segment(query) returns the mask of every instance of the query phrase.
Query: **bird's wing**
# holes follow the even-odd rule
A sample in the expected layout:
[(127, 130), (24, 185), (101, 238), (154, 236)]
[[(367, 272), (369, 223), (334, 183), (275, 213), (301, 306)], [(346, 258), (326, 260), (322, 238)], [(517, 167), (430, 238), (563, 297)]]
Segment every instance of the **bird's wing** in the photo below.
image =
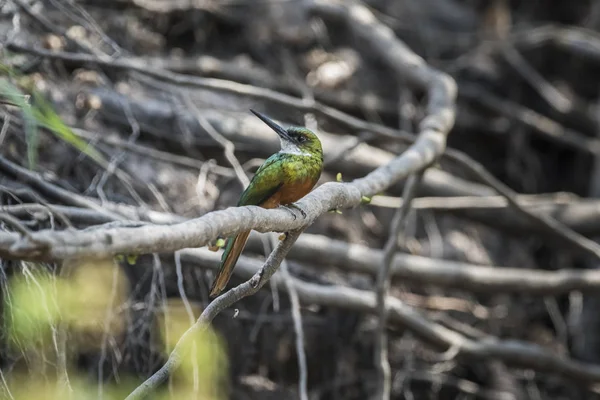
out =
[(265, 163), (259, 168), (246, 189), (242, 194), (238, 203), (238, 206), (249, 205), (259, 205), (265, 202), (283, 186), (283, 180), (281, 164), (282, 160), (281, 155), (275, 154), (265, 161)]

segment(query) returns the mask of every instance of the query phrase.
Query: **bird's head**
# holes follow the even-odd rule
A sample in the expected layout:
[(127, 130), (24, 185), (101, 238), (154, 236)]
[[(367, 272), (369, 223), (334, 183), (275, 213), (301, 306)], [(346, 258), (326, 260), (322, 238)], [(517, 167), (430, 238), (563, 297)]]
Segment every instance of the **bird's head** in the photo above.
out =
[(317, 156), (323, 159), (323, 153), (321, 143), (317, 135), (310, 130), (304, 127), (292, 127), (285, 129), (263, 114), (253, 110), (249, 110), (259, 118), (278, 134), (280, 138), (282, 152), (285, 153), (312, 156)]

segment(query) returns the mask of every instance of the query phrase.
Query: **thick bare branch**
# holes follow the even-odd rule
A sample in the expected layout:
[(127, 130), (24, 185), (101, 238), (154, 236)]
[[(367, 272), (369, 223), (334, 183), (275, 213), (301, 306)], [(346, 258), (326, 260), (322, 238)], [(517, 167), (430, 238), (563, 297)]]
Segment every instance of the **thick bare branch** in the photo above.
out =
[[(495, 266), (485, 266), (453, 261), (441, 260), (401, 253), (397, 253), (393, 260), (390, 273), (394, 277), (415, 283), (445, 287), (450, 287), (482, 293), (497, 292), (518, 292), (541, 295), (559, 294), (574, 290), (587, 291), (596, 291), (600, 286), (600, 271), (590, 270), (563, 269), (558, 271), (548, 271), (525, 268), (514, 268)], [(346, 270), (368, 273), (372, 275), (377, 275), (377, 266), (382, 262), (383, 252), (363, 245), (351, 244), (321, 236), (304, 234), (290, 252), (290, 257), (300, 261), (312, 263), (317, 262), (324, 265), (334, 266)]]
[[(547, 235), (548, 231), (536, 224), (521, 218), (515, 208), (510, 206), (504, 196), (489, 196), (483, 197), (467, 196), (465, 197), (421, 197), (414, 200), (412, 205), (413, 209), (446, 212), (478, 221), (495, 228), (506, 230), (517, 235), (528, 235), (532, 233)], [(566, 226), (582, 234), (592, 236), (600, 234), (600, 201), (593, 199), (583, 199), (568, 193), (537, 195), (519, 195), (516, 199), (520, 206), (525, 209), (550, 216)], [(19, 218), (24, 218), (28, 215), (43, 209), (54, 214), (58, 217), (63, 214), (72, 220), (82, 224), (95, 225), (115, 221), (111, 217), (91, 209), (53, 204), (49, 204), (45, 207), (38, 204), (22, 204), (2, 207), (4, 211)], [(128, 219), (136, 221), (140, 220), (160, 224), (171, 224), (187, 220), (179, 215), (144, 209), (129, 205), (104, 202), (103, 207)], [(399, 197), (381, 196), (374, 196), (370, 204), (380, 207), (395, 208), (403, 204)]]
[[(449, 77), (429, 67), (425, 62), (402, 43), (396, 39), (391, 30), (378, 22), (368, 9), (357, 3), (349, 3), (347, 12), (359, 10), (361, 19), (354, 22), (361, 25), (366, 21), (370, 26), (365, 29), (372, 29), (374, 33), (370, 38), (375, 44), (384, 41), (388, 51), (394, 55), (394, 70), (399, 74), (404, 73), (406, 80), (428, 92), (428, 115), (421, 121), (419, 137), (409, 149), (386, 165), (379, 168), (364, 177), (347, 184), (338, 184), (328, 183), (318, 188), (298, 203), (308, 213), (307, 222), (297, 226), (289, 224), (278, 231), (289, 231), (296, 228), (268, 258), (265, 270), (272, 272), (264, 274), (260, 273), (213, 301), (202, 314), (195, 325), (187, 332), (178, 343), (183, 343), (190, 331), (200, 329), (212, 320), (217, 313), (247, 295), (254, 293), (260, 283), (264, 283), (276, 270), (304, 227), (318, 216), (330, 209), (358, 205), (363, 196), (371, 196), (384, 190), (396, 181), (425, 168), (444, 152), (447, 135), (453, 124), (455, 115), (454, 104), (456, 89), (454, 81)], [(179, 344), (172, 353), (167, 364), (168, 368), (164, 367), (130, 395), (130, 399), (144, 397), (159, 384), (177, 364)], [(220, 232), (229, 235), (243, 231), (238, 225), (229, 232)], [(261, 221), (256, 221), (256, 226), (247, 226), (244, 230), (262, 228)], [(232, 214), (244, 209), (227, 210)], [(275, 226), (270, 230), (278, 230)], [(288, 220), (293, 217), (287, 215)]]
[[(412, 331), (422, 340), (443, 350), (452, 348), (456, 356), (463, 356), (483, 360), (495, 359), (503, 361), (508, 364), (537, 370), (557, 373), (566, 377), (584, 382), (600, 382), (600, 366), (582, 363), (551, 352), (537, 345), (517, 340), (503, 340), (489, 336), (478, 340), (469, 339), (461, 334), (429, 320), (416, 310), (394, 297), (389, 296), (386, 301), (389, 309), (389, 321), (401, 324)], [(318, 285), (291, 278), (301, 301), (307, 304), (318, 304), (376, 314), (377, 310), (375, 295), (371, 292), (337, 285), (331, 286)], [(218, 268), (218, 255), (205, 249), (189, 249), (182, 251), (182, 259), (191, 263), (195, 262), (204, 267)], [(242, 256), (238, 262), (236, 270), (245, 277), (252, 276), (261, 266), (260, 262)], [(285, 291), (285, 286), (280, 276), (276, 275), (273, 278), (278, 287)]]
[[(520, 292), (535, 295), (548, 295), (565, 293), (571, 291), (595, 291), (600, 289), (600, 270), (563, 269), (556, 271), (548, 271), (524, 267), (488, 266), (432, 258), (402, 253), (397, 253), (393, 259), (390, 272), (391, 276), (410, 282), (445, 287), (449, 287), (476, 292)], [(350, 244), (321, 235), (304, 233), (298, 240), (287, 257), (307, 264), (339, 268), (343, 270), (365, 273), (375, 276), (383, 255), (383, 251), (358, 244)], [(52, 209), (63, 212), (69, 219), (93, 224), (111, 221), (103, 215), (92, 210), (52, 205)], [(33, 205), (4, 206), (3, 211), (21, 217), (27, 213), (35, 213), (51, 211), (44, 205)], [(145, 215), (155, 224), (173, 223), (183, 221), (183, 217), (162, 213)], [(248, 250), (257, 253), (263, 253), (263, 243), (258, 234), (252, 233), (248, 245)], [(138, 215), (133, 208), (123, 206), (119, 211), (133, 219), (137, 219)]]
[[(406, 152), (364, 177), (349, 183), (325, 183), (297, 203), (308, 213), (305, 220), (295, 219), (287, 212), (282, 210), (267, 210), (252, 206), (232, 208), (207, 214), (200, 218), (168, 226), (144, 226), (132, 228), (117, 227), (79, 231), (40, 231), (31, 235), (39, 242), (49, 243), (49, 248), (41, 252), (35, 252), (35, 259), (53, 260), (74, 257), (103, 257), (122, 253), (135, 254), (175, 251), (187, 247), (201, 247), (221, 236), (228, 236), (245, 230), (254, 229), (261, 232), (272, 231), (282, 232), (307, 226), (319, 216), (331, 209), (352, 207), (360, 204), (362, 196), (368, 197), (383, 191), (395, 182), (431, 163), (444, 151), (447, 133), (452, 126), (454, 113), (453, 102), (456, 90), (454, 82), (445, 75), (432, 75), (430, 102), (429, 108), (432, 113), (421, 122), (421, 132), (416, 142)], [(13, 233), (1, 232), (0, 237), (0, 257), (28, 259), (32, 254), (32, 245)], [(422, 68), (429, 69), (423, 62)]]

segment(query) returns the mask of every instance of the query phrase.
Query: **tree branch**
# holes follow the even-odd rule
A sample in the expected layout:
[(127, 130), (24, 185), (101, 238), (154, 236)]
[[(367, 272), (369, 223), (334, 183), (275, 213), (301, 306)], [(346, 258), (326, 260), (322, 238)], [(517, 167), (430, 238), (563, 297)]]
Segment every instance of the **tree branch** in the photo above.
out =
[(500, 194), (505, 197), (509, 204), (520, 214), (534, 224), (539, 226), (557, 239), (563, 242), (576, 251), (585, 255), (600, 259), (600, 245), (597, 243), (574, 231), (551, 217), (544, 214), (540, 214), (534, 213), (520, 206), (517, 199), (517, 193), (495, 177), (480, 163), (455, 150), (450, 149), (444, 154), (449, 158), (471, 173), (475, 175), (482, 181), (492, 187)]
[(390, 272), (393, 258), (398, 246), (399, 235), (405, 227), (405, 222), (410, 210), (410, 206), (423, 175), (423, 171), (419, 171), (410, 176), (404, 189), (403, 201), (402, 205), (396, 212), (393, 218), (389, 232), (389, 236), (384, 248), (382, 261), (379, 267), (377, 277), (376, 296), (377, 312), (379, 317), (376, 338), (376, 350), (375, 363), (378, 370), (379, 382), (378, 398), (385, 400), (389, 400), (391, 393), (391, 372), (388, 357), (388, 342), (386, 329), (387, 325), (388, 313), (386, 301), (389, 295), (391, 280)]
[[(534, 295), (549, 295), (565, 293), (576, 290), (586, 292), (600, 290), (600, 270), (563, 269), (556, 271), (548, 271), (523, 267), (487, 266), (400, 253), (393, 258), (390, 272), (392, 276), (413, 283), (455, 288), (476, 292), (509, 292), (526, 293)], [(303, 234), (287, 256), (300, 262), (339, 268), (343, 270), (376, 275), (377, 267), (381, 263), (383, 251), (358, 244), (351, 244), (322, 235), (310, 234)], [(111, 221), (107, 217), (92, 210), (54, 205), (50, 209), (62, 212), (70, 219), (84, 223), (99, 223)], [(33, 204), (5, 206), (2, 211), (18, 216), (31, 212), (51, 211), (44, 206)], [(156, 224), (172, 224), (185, 219), (178, 216), (158, 212), (142, 216), (149, 219)], [(249, 251), (262, 252), (262, 243), (258, 234), (251, 234), (247, 247)], [(120, 211), (133, 220), (138, 218), (138, 212), (131, 207), (123, 207)], [(415, 199), (415, 205), (424, 199)]]
[[(386, 300), (389, 311), (389, 321), (400, 324), (413, 332), (422, 340), (444, 351), (452, 347), (456, 357), (466, 357), (488, 361), (492, 358), (516, 366), (554, 373), (582, 382), (600, 382), (600, 366), (579, 362), (551, 352), (537, 345), (517, 340), (504, 340), (487, 336), (480, 339), (471, 339), (440, 324), (430, 321), (419, 312), (393, 296), (389, 296)], [(377, 314), (376, 298), (372, 291), (361, 290), (337, 285), (327, 286), (309, 283), (295, 278), (291, 278), (300, 299), (302, 303), (322, 305)], [(182, 260), (200, 265), (203, 267), (218, 268), (219, 255), (204, 249), (186, 249), (181, 252)], [(242, 256), (238, 261), (235, 272), (245, 277), (252, 276), (261, 266), (261, 262)], [(273, 279), (278, 288), (285, 290), (285, 285), (280, 275), (275, 275)]]
[(295, 219), (285, 210), (268, 210), (251, 206), (230, 208), (226, 210), (212, 212), (196, 219), (168, 226), (149, 225), (132, 228), (120, 227), (74, 231), (41, 231), (32, 233), (32, 237), (40, 242), (48, 243), (48, 248), (32, 257), (32, 243), (27, 243), (15, 233), (0, 232), (0, 256), (7, 258), (56, 260), (74, 257), (104, 257), (119, 254), (137, 254), (157, 252), (171, 252), (187, 247), (201, 247), (221, 236), (229, 236), (251, 228), (261, 232), (272, 231), (288, 231), (308, 226), (320, 215), (331, 209), (358, 206), (363, 196), (370, 197), (385, 190), (392, 184), (431, 163), (444, 151), (447, 134), (454, 120), (454, 101), (456, 89), (453, 81), (445, 75), (431, 71), (421, 59), (422, 65), (405, 65), (409, 70), (421, 69), (430, 76), (429, 114), (420, 124), (421, 132), (414, 144), (409, 149), (386, 165), (378, 168), (363, 178), (347, 183), (325, 183), (297, 203), (308, 213), (305, 220)]
[[(449, 287), (481, 293), (496, 292), (515, 292), (539, 295), (548, 295), (564, 293), (575, 290), (586, 291), (597, 291), (600, 287), (600, 270), (562, 269), (558, 271), (547, 271), (528, 268), (513, 268), (498, 266), (486, 266), (454, 261), (442, 260), (400, 253), (393, 258), (390, 273), (396, 278), (419, 284)], [(299, 240), (297, 244), (290, 252), (290, 257), (302, 262), (313, 263), (336, 267), (345, 270), (376, 275), (383, 258), (383, 252), (366, 246), (347, 243), (320, 235), (305, 234)]]
[[(281, 244), (271, 253), (263, 269), (250, 279), (216, 299), (206, 308), (194, 326), (184, 334), (165, 365), (131, 394), (128, 399), (143, 398), (167, 377), (170, 371), (176, 367), (180, 358), (178, 354), (180, 346), (193, 331), (205, 326), (222, 310), (244, 297), (257, 291), (275, 271), (300, 234), (303, 228), (321, 214), (331, 209), (359, 205), (363, 196), (369, 197), (384, 190), (400, 179), (410, 174), (421, 170), (432, 163), (445, 149), (446, 137), (454, 122), (454, 103), (456, 88), (454, 81), (449, 77), (431, 68), (419, 57), (398, 40), (388, 28), (378, 23), (369, 11), (357, 3), (352, 3), (351, 7), (358, 7), (363, 16), (370, 17), (370, 29), (374, 29), (376, 34), (370, 37), (375, 42), (384, 41), (388, 51), (394, 55), (395, 71), (407, 75), (403, 78), (428, 91), (428, 114), (421, 122), (419, 136), (413, 145), (405, 152), (386, 165), (375, 170), (365, 177), (346, 184), (327, 183), (321, 186), (297, 203), (308, 213), (306, 222), (291, 221), (291, 215), (286, 216), (288, 224), (284, 227), (276, 224), (285, 220), (270, 222), (269, 213), (285, 214), (280, 210), (254, 210), (260, 207), (244, 207), (211, 213), (197, 220), (204, 220), (203, 226), (208, 226), (213, 229), (195, 229), (203, 241), (209, 238), (211, 233), (216, 232), (229, 236), (244, 230), (255, 229), (287, 231), (293, 230)], [(246, 217), (253, 223), (243, 222), (234, 214), (249, 213)], [(223, 224), (222, 220), (230, 220), (239, 224)], [(110, 243), (104, 243), (104, 248), (114, 245), (115, 239)], [(260, 215), (265, 220), (255, 220), (254, 215)], [(181, 239), (166, 235), (161, 239)], [(212, 215), (217, 215), (222, 218), (208, 219)], [(182, 237), (191, 239), (188, 231)], [(118, 232), (112, 232), (112, 239), (116, 236)], [(188, 247), (197, 247), (203, 244), (196, 244)]]
[(277, 270), (290, 248), (302, 232), (302, 230), (297, 230), (287, 234), (286, 238), (280, 242), (270, 255), (262, 267), (248, 280), (218, 297), (206, 307), (194, 325), (184, 333), (177, 343), (170, 355), (166, 363), (155, 373), (133, 391), (125, 400), (141, 399), (145, 397), (159, 385), (166, 380), (171, 372), (178, 367), (181, 362), (181, 351), (185, 346), (186, 342), (199, 332), (207, 328), (215, 317), (223, 310), (227, 308), (241, 299), (257, 292), (272, 276)]
[[(306, 354), (304, 348), (305, 344), (304, 333), (302, 322), (302, 318), (298, 296), (292, 281), (286, 261), (284, 260), (280, 265), (282, 279), (286, 287), (288, 293), (291, 306), (291, 311), (296, 338), (296, 349), (298, 362), (299, 376), (298, 383), (300, 400), (308, 400), (308, 394), (307, 383), (308, 375), (306, 358)], [(276, 240), (275, 235), (271, 235), (271, 240), (273, 248)]]

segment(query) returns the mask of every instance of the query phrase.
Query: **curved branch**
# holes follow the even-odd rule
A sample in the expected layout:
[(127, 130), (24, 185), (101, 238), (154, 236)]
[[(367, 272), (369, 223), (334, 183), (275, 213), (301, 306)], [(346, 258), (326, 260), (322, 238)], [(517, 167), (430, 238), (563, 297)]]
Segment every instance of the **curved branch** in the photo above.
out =
[[(352, 3), (341, 6), (354, 17), (360, 18), (355, 21), (361, 28), (370, 29), (376, 33), (368, 37), (379, 46), (384, 45), (392, 56), (390, 59), (394, 64), (395, 73), (406, 75), (403, 78), (420, 87), (428, 92), (427, 116), (420, 122), (418, 139), (406, 152), (362, 178), (346, 184), (327, 183), (321, 186), (297, 203), (308, 213), (306, 221), (300, 222), (289, 221), (292, 217), (288, 215), (286, 226), (277, 226), (274, 220), (269, 230), (287, 231), (297, 228), (270, 255), (263, 270), (269, 270), (273, 274), (299, 235), (301, 230), (321, 214), (331, 209), (359, 205), (363, 196), (369, 197), (386, 189), (395, 182), (431, 164), (445, 149), (446, 137), (454, 122), (455, 113), (454, 104), (456, 93), (456, 86), (452, 78), (429, 67), (424, 60), (415, 54), (394, 36), (391, 30), (378, 22), (368, 9), (357, 3)], [(164, 380), (170, 371), (176, 367), (179, 359), (178, 350), (190, 332), (201, 328), (210, 322), (215, 315), (241, 298), (258, 290), (259, 284), (265, 282), (271, 276), (267, 273), (263, 275), (259, 272), (250, 279), (213, 301), (204, 311), (194, 326), (184, 334), (163, 368), (152, 376), (132, 393), (127, 399), (132, 399), (144, 397)], [(266, 222), (251, 219), (260, 212), (248, 207), (210, 214), (201, 218), (208, 219), (208, 215), (219, 215), (225, 220), (243, 212), (250, 213), (247, 218), (253, 221), (242, 228), (242, 220), (237, 226), (221, 224), (220, 229), (231, 228), (228, 232), (220, 232), (228, 235), (250, 229), (264, 230)], [(277, 212), (283, 217), (284, 211), (260, 211), (265, 216)], [(205, 238), (216, 230), (198, 232)], [(221, 221), (214, 217), (210, 222), (219, 225)]]
[[(228, 236), (252, 229), (262, 232), (273, 231), (281, 232), (298, 229), (308, 226), (320, 215), (332, 209), (353, 207), (359, 205), (363, 196), (370, 197), (385, 190), (395, 182), (433, 162), (445, 150), (446, 136), (453, 123), (456, 88), (452, 79), (442, 74), (432, 76), (429, 110), (435, 112), (426, 117), (421, 124), (421, 132), (416, 141), (408, 150), (385, 165), (378, 168), (366, 176), (349, 183), (325, 183), (298, 202), (299, 206), (306, 210), (307, 218), (294, 220), (288, 212), (281, 210), (266, 210), (255, 206), (237, 207), (209, 213), (199, 218), (168, 226), (149, 225), (137, 227), (107, 227), (77, 231), (73, 230), (59, 231), (43, 230), (32, 234), (32, 241), (13, 233), (0, 232), (0, 256), (6, 258), (58, 260), (75, 257), (103, 257), (126, 253), (135, 254), (158, 252), (170, 252), (189, 247), (201, 247), (215, 240), (220, 236)], [(47, 243), (47, 249), (37, 249), (35, 243)], [(428, 68), (424, 63), (420, 68)]]
[(288, 234), (284, 240), (280, 242), (261, 268), (248, 280), (218, 297), (206, 307), (194, 325), (183, 334), (170, 354), (166, 363), (155, 373), (133, 391), (125, 400), (130, 400), (142, 398), (146, 396), (168, 378), (169, 374), (181, 364), (181, 352), (188, 340), (198, 333), (207, 328), (212, 321), (221, 311), (235, 303), (241, 299), (257, 292), (272, 276), (277, 270), (287, 253), (302, 232), (302, 230), (297, 230)]

